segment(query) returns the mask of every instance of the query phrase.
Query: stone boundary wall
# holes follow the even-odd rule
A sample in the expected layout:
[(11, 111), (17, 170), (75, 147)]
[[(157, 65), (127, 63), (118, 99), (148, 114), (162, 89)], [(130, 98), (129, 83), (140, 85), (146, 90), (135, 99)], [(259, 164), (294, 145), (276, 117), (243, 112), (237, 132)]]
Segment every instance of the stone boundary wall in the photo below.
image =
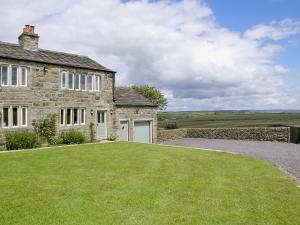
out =
[(184, 138), (198, 138), (219, 139), (224, 139), (243, 140), (266, 141), (289, 142), (290, 138), (290, 127), (256, 127), (254, 128), (185, 128), (170, 130), (158, 129), (158, 142), (159, 142)]

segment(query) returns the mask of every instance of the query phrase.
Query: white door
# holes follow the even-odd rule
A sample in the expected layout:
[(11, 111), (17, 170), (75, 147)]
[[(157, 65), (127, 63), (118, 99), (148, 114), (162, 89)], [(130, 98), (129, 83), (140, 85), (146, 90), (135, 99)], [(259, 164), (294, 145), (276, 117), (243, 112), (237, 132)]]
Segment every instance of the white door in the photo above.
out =
[(104, 111), (97, 111), (97, 139), (100, 139), (107, 138), (107, 129), (106, 116), (106, 112)]
[(138, 121), (134, 122), (134, 141), (137, 142), (147, 143), (151, 143), (151, 122), (149, 121)]
[(128, 121), (120, 121), (119, 136), (119, 140), (122, 141), (128, 141)]

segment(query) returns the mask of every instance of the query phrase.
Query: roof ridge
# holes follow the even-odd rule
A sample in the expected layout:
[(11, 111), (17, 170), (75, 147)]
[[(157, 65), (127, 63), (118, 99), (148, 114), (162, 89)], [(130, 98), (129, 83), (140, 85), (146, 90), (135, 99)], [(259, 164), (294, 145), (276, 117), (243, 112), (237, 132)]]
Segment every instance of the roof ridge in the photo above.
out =
[(83, 55), (72, 53), (59, 51), (46, 49), (40, 48), (37, 49), (45, 52), (47, 52), (56, 53), (68, 55), (72, 56), (76, 56), (85, 58), (89, 58), (90, 59), (88, 56), (84, 55)]
[(7, 42), (0, 41), (0, 44), (11, 45), (16, 47), (20, 46), (18, 47), (21, 47), (19, 44)]
[[(47, 52), (56, 53), (70, 55), (81, 57), (87, 58), (91, 59), (88, 56), (74, 53), (59, 51), (55, 50), (51, 50), (42, 48), (38, 48), (38, 50), (44, 51)], [(19, 44), (15, 43), (6, 42), (0, 41), (0, 44), (10, 45), (13, 46), (22, 48), (21, 47)]]
[(41, 62), (59, 65), (63, 65), (82, 68), (90, 69), (109, 72), (116, 73), (116, 72), (102, 65), (88, 56), (66, 52), (50, 50), (41, 48), (38, 48), (38, 51), (32, 51), (22, 48), (22, 46), (18, 44), (0, 41), (0, 56), (6, 58), (31, 61), (36, 62)]

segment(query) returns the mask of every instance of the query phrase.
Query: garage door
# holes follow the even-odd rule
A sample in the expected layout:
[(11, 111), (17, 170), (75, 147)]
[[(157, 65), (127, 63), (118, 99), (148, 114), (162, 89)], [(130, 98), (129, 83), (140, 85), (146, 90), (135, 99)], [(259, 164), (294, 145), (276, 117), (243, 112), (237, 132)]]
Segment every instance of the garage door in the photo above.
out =
[(151, 132), (150, 121), (141, 121), (137, 122), (134, 122), (134, 141), (138, 142), (147, 143), (151, 143)]

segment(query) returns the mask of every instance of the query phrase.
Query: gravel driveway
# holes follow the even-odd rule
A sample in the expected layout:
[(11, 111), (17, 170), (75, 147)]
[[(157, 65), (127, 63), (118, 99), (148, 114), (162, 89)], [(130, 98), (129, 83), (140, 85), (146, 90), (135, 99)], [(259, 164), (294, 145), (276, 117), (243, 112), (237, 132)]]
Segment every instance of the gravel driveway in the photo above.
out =
[(239, 153), (245, 155), (256, 157), (256, 158), (265, 160), (281, 168), (286, 171), (299, 180), (300, 180), (300, 144), (293, 144), (277, 142), (250, 141), (234, 140), (209, 139), (193, 138), (186, 138), (184, 139), (174, 140), (163, 142), (162, 144), (182, 146), (190, 147), (203, 148), (228, 151), (233, 152)]

